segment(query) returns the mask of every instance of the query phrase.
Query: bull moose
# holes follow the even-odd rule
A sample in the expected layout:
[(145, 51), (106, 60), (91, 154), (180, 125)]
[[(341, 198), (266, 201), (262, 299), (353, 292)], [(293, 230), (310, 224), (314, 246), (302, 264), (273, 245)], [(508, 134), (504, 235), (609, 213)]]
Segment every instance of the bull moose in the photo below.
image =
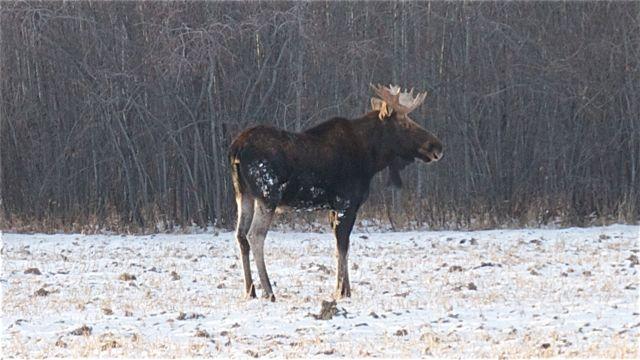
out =
[(245, 294), (247, 298), (255, 298), (256, 294), (250, 270), (249, 251), (253, 253), (265, 299), (275, 300), (264, 260), (264, 242), (276, 209), (280, 207), (299, 209), (328, 209), (330, 222), (336, 239), (337, 253), (337, 274), (336, 297), (351, 297), (347, 262), (350, 237), (358, 209), (367, 198), (372, 177), (388, 166), (395, 183), (399, 183), (399, 170), (417, 158), (427, 163), (442, 159), (443, 145), (437, 138), (411, 119), (408, 114), (424, 102), (427, 92), (413, 96), (413, 91), (401, 92), (400, 86), (371, 86), (377, 96), (371, 99), (372, 111), (357, 119), (333, 118), (300, 133), (294, 133), (267, 126), (255, 126), (240, 133), (231, 144), (229, 154), (238, 215), (236, 233), (244, 275)]

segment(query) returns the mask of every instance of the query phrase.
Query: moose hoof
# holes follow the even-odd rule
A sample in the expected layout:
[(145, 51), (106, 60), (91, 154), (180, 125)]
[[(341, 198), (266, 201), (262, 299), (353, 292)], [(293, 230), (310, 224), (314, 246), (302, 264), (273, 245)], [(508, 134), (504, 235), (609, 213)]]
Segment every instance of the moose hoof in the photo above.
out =
[(349, 298), (351, 297), (351, 294), (350, 289), (341, 289), (337, 290), (335, 295), (336, 299)]
[(276, 300), (275, 295), (273, 294), (266, 294), (266, 292), (263, 296), (263, 298), (272, 302), (275, 302)]
[(245, 295), (245, 299), (248, 300), (254, 299), (257, 297), (256, 294), (255, 288), (253, 284), (252, 284), (249, 290)]

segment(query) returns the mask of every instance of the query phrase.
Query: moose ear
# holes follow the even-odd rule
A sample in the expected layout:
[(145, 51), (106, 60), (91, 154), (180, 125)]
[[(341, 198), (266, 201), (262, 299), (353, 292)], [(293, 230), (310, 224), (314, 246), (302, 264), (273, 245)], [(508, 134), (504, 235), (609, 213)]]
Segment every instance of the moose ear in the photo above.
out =
[(382, 120), (391, 116), (393, 109), (384, 101), (380, 99), (376, 98), (371, 98), (371, 104), (372, 110), (376, 111), (380, 111), (378, 117)]

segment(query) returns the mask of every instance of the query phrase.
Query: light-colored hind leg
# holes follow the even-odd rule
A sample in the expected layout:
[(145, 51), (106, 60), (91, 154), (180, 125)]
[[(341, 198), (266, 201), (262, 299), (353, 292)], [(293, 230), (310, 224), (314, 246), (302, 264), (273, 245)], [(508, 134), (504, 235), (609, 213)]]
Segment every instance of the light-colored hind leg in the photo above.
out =
[(273, 293), (267, 272), (264, 259), (264, 242), (272, 220), (274, 215), (274, 209), (267, 206), (262, 200), (256, 199), (254, 205), (254, 213), (251, 227), (247, 236), (254, 258), (258, 271), (263, 291), (263, 297), (275, 302), (275, 297)]
[(255, 298), (256, 296), (254, 285), (252, 280), (249, 257), (250, 245), (247, 239), (247, 234), (251, 226), (254, 210), (254, 200), (250, 195), (237, 194), (236, 197), (238, 216), (237, 217), (236, 238), (241, 254), (241, 261), (244, 273), (245, 294), (246, 298)]

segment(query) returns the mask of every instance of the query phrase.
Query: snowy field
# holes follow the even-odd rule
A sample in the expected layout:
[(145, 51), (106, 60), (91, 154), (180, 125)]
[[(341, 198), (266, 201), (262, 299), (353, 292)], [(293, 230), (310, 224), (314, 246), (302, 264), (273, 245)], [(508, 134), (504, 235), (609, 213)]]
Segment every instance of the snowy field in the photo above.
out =
[(468, 232), (353, 233), (350, 266), (353, 298), (337, 302), (337, 313), (329, 320), (316, 319), (322, 300), (330, 300), (335, 284), (335, 258), (331, 234), (271, 232), (267, 239), (266, 258), (277, 301), (242, 299), (242, 274), (232, 233), (187, 235), (113, 236), (2, 234), (2, 324), (1, 357), (52, 357), (56, 356), (147, 357), (206, 356), (242, 357), (373, 356), (398, 357), (508, 357), (585, 356), (637, 358), (640, 329), (639, 285), (639, 226), (614, 225), (609, 227), (550, 230), (503, 230)]

